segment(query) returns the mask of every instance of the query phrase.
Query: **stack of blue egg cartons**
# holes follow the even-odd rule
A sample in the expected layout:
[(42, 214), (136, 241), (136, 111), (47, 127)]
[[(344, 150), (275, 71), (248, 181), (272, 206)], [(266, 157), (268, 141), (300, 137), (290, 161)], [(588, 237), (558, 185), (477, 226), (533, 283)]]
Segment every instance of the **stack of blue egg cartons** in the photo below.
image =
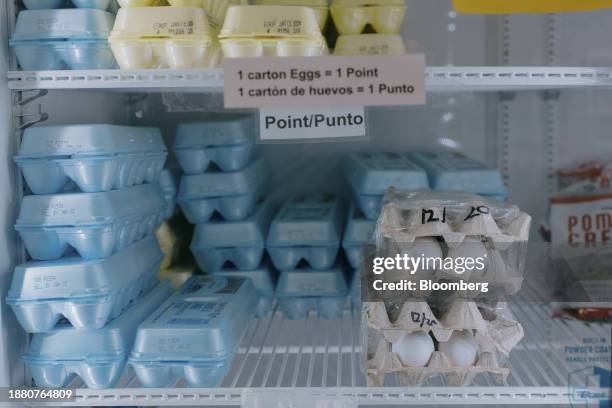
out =
[(310, 311), (317, 311), (321, 317), (338, 317), (344, 307), (348, 291), (345, 273), (346, 269), (342, 258), (339, 254), (344, 220), (342, 203), (337, 196), (325, 194), (306, 194), (293, 196), (281, 209), (272, 221), (267, 241), (267, 249), (270, 257), (276, 268), (281, 271), (276, 291), (279, 308), (288, 319), (305, 318)]
[[(103, 69), (116, 68), (115, 60), (107, 40), (114, 23), (115, 16), (112, 12), (116, 10), (116, 2), (112, 0), (23, 0), (27, 9), (19, 13), (10, 43), (14, 50), (19, 64), (23, 70)], [(62, 8), (74, 6), (77, 8)]]
[(142, 387), (172, 387), (180, 380), (184, 380), (189, 387), (218, 387), (228, 371), (234, 355), (248, 326), (249, 321), (253, 318), (258, 300), (258, 295), (250, 279), (235, 277), (205, 276), (193, 276), (182, 285), (180, 289), (154, 312), (150, 317), (140, 324), (129, 360)]
[(459, 152), (451, 151), (437, 151), (435, 152), (413, 152), (409, 154), (410, 158), (427, 172), (432, 189), (443, 191), (462, 191), (480, 195), (502, 201), (507, 200), (507, 191), (499, 170), (488, 168), (483, 164)]
[(359, 270), (362, 259), (362, 248), (370, 239), (375, 227), (376, 220), (380, 212), (383, 198), (388, 189), (392, 187), (404, 190), (412, 190), (429, 189), (429, 185), (426, 172), (420, 167), (406, 153), (377, 152), (373, 153), (358, 153), (350, 154), (345, 161), (344, 170), (345, 176), (353, 194), (354, 202), (351, 207), (343, 240), (343, 247), (353, 271), (353, 277), (351, 285), (353, 304), (358, 304), (360, 276)]
[(262, 316), (271, 306), (273, 293), (269, 289), (274, 287), (275, 275), (270, 263), (265, 260), (265, 241), (271, 219), (274, 213), (271, 203), (266, 198), (269, 173), (263, 159), (259, 156), (254, 137), (255, 124), (252, 115), (221, 115), (204, 122), (179, 124), (174, 145), (174, 152), (184, 172), (181, 181), (177, 200), (188, 220), (196, 226), (190, 248), (200, 268), (209, 274), (251, 276), (261, 296), (257, 312)]
[(75, 376), (79, 376), (91, 388), (112, 387), (121, 375), (135, 334), (135, 327), (171, 293), (168, 287), (158, 284), (157, 275), (163, 255), (153, 234), (165, 216), (167, 205), (158, 182), (167, 154), (160, 132), (153, 128), (139, 128), (96, 124), (40, 127), (25, 129), (19, 153), (15, 159), (32, 194), (24, 197), (15, 227), (32, 259), (16, 267), (7, 299), (24, 330), (34, 334), (29, 349), (24, 356), (38, 387), (63, 387)]

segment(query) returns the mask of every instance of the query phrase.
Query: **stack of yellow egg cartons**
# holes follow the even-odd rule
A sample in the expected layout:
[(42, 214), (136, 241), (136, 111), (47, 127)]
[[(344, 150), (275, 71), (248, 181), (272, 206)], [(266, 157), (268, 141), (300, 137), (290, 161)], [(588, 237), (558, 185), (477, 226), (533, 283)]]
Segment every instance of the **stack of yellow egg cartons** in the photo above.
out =
[(288, 5), (275, 6), (271, 5), (256, 5), (252, 6), (232, 6), (228, 8), (226, 17), (219, 37), (224, 57), (249, 57), (272, 56), (288, 57), (293, 56), (319, 56), (327, 53), (327, 45), (320, 28), (325, 19), (312, 8)]
[(406, 8), (405, 0), (333, 0), (331, 6), (331, 15), (337, 30), (340, 35), (337, 40), (334, 54), (339, 55), (396, 55), (405, 53), (405, 46), (399, 31), (404, 20)]
[(169, 4), (164, 0), (118, 0), (122, 7), (118, 12), (114, 27), (109, 37), (111, 48), (119, 65), (123, 69), (186, 68), (215, 68), (219, 63), (221, 52), (217, 41), (218, 28), (224, 17), (228, 6), (242, 0), (170, 0)]

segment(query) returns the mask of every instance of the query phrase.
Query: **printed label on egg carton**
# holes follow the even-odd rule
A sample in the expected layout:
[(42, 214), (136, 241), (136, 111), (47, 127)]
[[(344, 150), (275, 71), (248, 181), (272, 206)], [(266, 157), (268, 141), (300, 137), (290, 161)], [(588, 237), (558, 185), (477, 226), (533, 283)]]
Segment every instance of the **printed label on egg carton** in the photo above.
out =
[[(440, 319), (434, 314), (428, 304), (422, 301), (410, 301), (403, 304), (397, 318), (390, 321), (384, 302), (364, 302), (363, 316), (365, 333), (364, 340), (367, 345), (366, 368), (369, 385), (382, 386), (386, 373), (400, 373), (403, 385), (420, 385), (428, 378), (435, 375), (443, 375), (448, 385), (468, 385), (477, 374), (486, 372), (494, 375), (499, 382), (504, 382), (509, 370), (500, 365), (500, 360), (507, 358), (512, 350), (523, 337), (523, 328), (511, 315), (508, 310), (491, 312), (481, 311), (474, 302), (454, 302), (446, 310)], [(472, 366), (453, 366), (446, 355), (438, 350), (434, 351), (424, 366), (410, 366), (403, 364), (399, 357), (392, 350), (392, 345), (400, 341), (405, 334), (418, 332), (431, 333), (438, 344), (448, 342), (454, 332), (463, 332), (467, 330), (472, 333), (478, 348), (478, 354)]]
[(487, 281), (508, 294), (517, 292), (522, 284), (531, 217), (514, 206), (468, 193), (419, 191), (415, 192), (400, 192), (394, 189), (389, 189), (377, 225), (375, 235), (376, 252), (389, 254), (408, 252), (418, 239), (429, 238), (437, 239), (446, 257), (455, 254), (468, 255), (472, 253), (485, 253), (487, 260), (487, 268), (471, 277), (470, 274), (459, 274), (454, 271), (436, 270), (437, 279), (458, 279)]

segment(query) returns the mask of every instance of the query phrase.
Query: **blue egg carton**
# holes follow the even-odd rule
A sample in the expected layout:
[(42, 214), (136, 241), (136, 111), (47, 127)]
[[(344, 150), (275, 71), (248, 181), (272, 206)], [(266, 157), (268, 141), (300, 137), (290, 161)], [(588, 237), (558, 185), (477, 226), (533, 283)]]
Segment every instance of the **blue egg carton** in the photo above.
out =
[(137, 327), (144, 320), (165, 300), (171, 295), (172, 289), (169, 284), (163, 283), (158, 285), (136, 301), (122, 314), (102, 328), (95, 330), (77, 330), (68, 324), (59, 326), (50, 332), (34, 334), (27, 352), (23, 355), (23, 359), (29, 367), (36, 386), (47, 388), (58, 388), (67, 386), (77, 375), (90, 388), (98, 389), (113, 387), (124, 373), (128, 355), (133, 345)]
[(211, 387), (218, 386), (226, 374), (243, 335), (254, 314), (258, 296), (251, 280), (233, 277), (193, 276), (183, 286), (154, 313), (140, 325), (129, 360), (142, 387), (172, 387), (179, 379), (184, 379), (189, 387)]
[(412, 190), (429, 189), (429, 185), (426, 172), (410, 159), (406, 153), (374, 152), (376, 153), (358, 153), (350, 154), (345, 161), (344, 172), (346, 178), (354, 193), (358, 206), (368, 219), (376, 219), (380, 211), (383, 197), (389, 188), (393, 187), (404, 190)]
[(257, 206), (253, 214), (241, 221), (232, 222), (222, 221), (214, 221), (196, 226), (190, 248), (200, 268), (204, 271), (212, 273), (218, 271), (228, 262), (240, 270), (251, 270), (257, 268), (260, 264), (264, 255), (267, 232), (274, 213), (274, 209), (268, 200), (262, 200)]
[(350, 288), (350, 293), (351, 303), (353, 310), (359, 310), (361, 307), (361, 280), (360, 269), (353, 269), (352, 274)]
[(256, 205), (267, 192), (267, 180), (270, 174), (262, 158), (256, 160), (242, 170), (234, 172), (211, 172), (195, 175), (184, 175), (181, 180), (177, 201), (189, 222), (196, 224), (208, 222), (215, 212), (219, 214), (227, 221), (240, 221), (252, 213)]
[(129, 187), (123, 189), (97, 193), (70, 193), (46, 195), (30, 195), (23, 198), (19, 216), (15, 225), (28, 253), (34, 260), (52, 260), (60, 258), (71, 248), (77, 251), (82, 258), (89, 259), (104, 258), (126, 247), (132, 243), (154, 232), (161, 224), (167, 206), (158, 183), (153, 183)]
[(83, 8), (105, 10), (114, 11), (117, 6), (116, 0), (40, 0), (23, 0), (24, 6), (30, 10), (42, 10), (55, 9), (73, 6), (77, 8)]
[(259, 296), (259, 300), (256, 309), (256, 317), (262, 317), (272, 309), (277, 278), (278, 273), (269, 260), (265, 258), (257, 268), (250, 270), (239, 270), (235, 268), (225, 268), (218, 271), (214, 272), (214, 276), (229, 277), (236, 277), (250, 279), (253, 283), (256, 290)]
[(281, 209), (272, 222), (267, 241), (267, 250), (276, 268), (282, 271), (294, 269), (301, 260), (306, 260), (313, 269), (327, 269), (332, 266), (337, 257), (341, 239), (343, 223), (342, 216), (342, 205), (339, 198), (333, 195), (325, 194), (307, 194), (293, 196)]
[(154, 237), (150, 236), (103, 260), (84, 260), (76, 255), (52, 261), (27, 262), (16, 267), (13, 274), (12, 283), (6, 299), (24, 330), (31, 333), (51, 331), (61, 319), (65, 318), (75, 329), (84, 330), (100, 329), (111, 319), (117, 318), (127, 306), (140, 295), (148, 291), (157, 281), (157, 275), (163, 255)]
[(242, 169), (254, 160), (258, 151), (254, 139), (254, 123), (252, 115), (220, 115), (204, 122), (190, 123), (183, 123), (178, 126), (173, 149), (179, 163), (186, 174), (197, 174), (204, 173), (209, 167), (212, 162), (223, 171), (237, 171)]
[(172, 217), (176, 212), (176, 197), (178, 189), (178, 186), (180, 182), (181, 172), (179, 169), (175, 168), (176, 169), (164, 169), (161, 173), (159, 179), (159, 183), (163, 193), (167, 206), (164, 217), (165, 219)]
[(69, 183), (86, 192), (100, 192), (158, 180), (167, 157), (167, 152), (159, 129), (153, 128), (120, 126), (103, 124), (82, 124), (79, 125), (45, 126), (29, 128), (24, 131), (21, 147), (14, 159), (20, 168), (31, 191), (35, 194), (53, 194), (64, 190)]
[(436, 152), (412, 152), (409, 156), (427, 172), (431, 186), (434, 190), (449, 191), (462, 191), (491, 197), (497, 199), (505, 200), (508, 194), (499, 170), (489, 168), (480, 162), (455, 151), (440, 151)]
[(355, 204), (351, 204), (348, 219), (344, 233), (342, 245), (346, 256), (352, 268), (357, 268), (361, 266), (363, 254), (363, 246), (372, 240), (374, 231), (376, 226), (376, 221), (367, 219), (361, 211), (357, 208)]
[(107, 69), (116, 68), (116, 63), (107, 39), (113, 27), (115, 17), (111, 12), (89, 8), (71, 9), (25, 10), (18, 14), (15, 30), (9, 44), (14, 50), (19, 64), (23, 70), (53, 70), (76, 69)]
[(305, 268), (281, 272), (275, 293), (278, 303), (278, 307), (286, 318), (297, 319), (305, 318), (310, 311), (317, 311), (319, 315), (325, 318), (335, 318), (340, 316), (345, 306), (349, 291), (347, 286), (344, 268), (342, 262), (338, 261), (332, 268), (324, 271)]

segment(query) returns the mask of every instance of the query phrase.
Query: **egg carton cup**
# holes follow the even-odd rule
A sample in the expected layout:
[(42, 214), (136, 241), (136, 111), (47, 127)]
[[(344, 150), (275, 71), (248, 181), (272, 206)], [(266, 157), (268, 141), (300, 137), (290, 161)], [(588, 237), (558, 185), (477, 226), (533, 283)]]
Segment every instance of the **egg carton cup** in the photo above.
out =
[[(157, 275), (162, 256), (155, 240), (149, 237), (131, 246), (126, 250), (100, 261), (87, 261), (71, 258), (59, 261), (41, 262), (31, 262), (18, 266), (13, 276), (13, 282), (6, 301), (11, 307), (24, 330), (30, 333), (44, 332), (53, 329), (63, 316), (75, 328), (81, 330), (89, 330), (102, 328), (108, 320), (116, 318), (133, 300), (153, 287), (157, 282)], [(52, 285), (44, 286), (45, 281), (58, 281), (71, 288), (70, 290), (52, 289)], [(85, 275), (84, 281), (75, 275)]]
[(231, 360), (225, 360), (217, 362), (204, 362), (200, 363), (180, 362), (172, 362), (142, 363), (131, 361), (130, 364), (143, 387), (152, 388), (158, 388), (173, 387), (179, 380), (184, 379), (188, 387), (215, 387), (219, 386), (226, 375), (231, 364)]
[(269, 188), (264, 184), (259, 184), (253, 192), (245, 194), (241, 194), (229, 196), (182, 200), (177, 201), (188, 221), (193, 224), (199, 224), (208, 222), (215, 213), (220, 214), (223, 219), (229, 222), (235, 222), (240, 221), (248, 217), (254, 210), (257, 204), (266, 194)]
[(326, 246), (308, 246), (292, 247), (288, 246), (284, 247), (280, 246), (267, 246), (267, 251), (275, 267), (280, 270), (288, 270), (295, 269), (302, 260), (306, 261), (313, 269), (320, 270), (328, 269), (332, 267), (338, 256), (340, 246), (335, 244)]
[(92, 41), (34, 41), (12, 42), (11, 45), (14, 51), (18, 62), (22, 70), (30, 71), (43, 70), (75, 70), (98, 69), (113, 69), (117, 67), (113, 53), (106, 41)]
[(208, 68), (218, 67), (220, 63), (221, 51), (217, 42), (209, 39), (197, 40), (151, 39), (137, 39), (127, 40), (111, 40), (110, 47), (118, 64), (121, 69), (162, 69), (166, 68), (175, 69)]
[(301, 57), (320, 56), (328, 54), (328, 49), (324, 38), (322, 36), (315, 38), (309, 38), (297, 39), (289, 38), (285, 39), (281, 38), (272, 38), (268, 39), (262, 38), (233, 38), (221, 39), (220, 41), (224, 57), (229, 58), (240, 58), (269, 56), (284, 57)]
[(175, 149), (174, 152), (180, 165), (187, 174), (197, 174), (204, 173), (212, 163), (218, 166), (224, 172), (241, 170), (253, 161), (257, 157), (258, 149), (254, 144), (244, 144), (246, 145), (226, 146), (210, 147), (194, 149)]
[(320, 317), (328, 319), (337, 318), (341, 316), (347, 301), (347, 296), (325, 296), (323, 297), (305, 297), (283, 298), (277, 298), (278, 304), (278, 308), (287, 319), (305, 319), (311, 311), (317, 312)]
[(72, 247), (83, 259), (98, 259), (107, 257), (140, 239), (155, 232), (164, 220), (166, 205), (158, 185), (152, 184), (145, 184), (124, 189), (101, 193), (86, 193), (28, 196), (24, 197), (20, 215), (15, 226), (30, 256), (36, 260), (51, 260), (60, 258)]
[(405, 4), (354, 5), (349, 2), (340, 2), (336, 1), (331, 4), (330, 11), (331, 15), (337, 29), (341, 35), (346, 35), (361, 34), (369, 24), (376, 33), (387, 34), (399, 34), (405, 17), (406, 9)]
[(161, 154), (121, 155), (106, 157), (95, 157), (60, 160), (16, 160), (20, 168), (28, 186), (34, 194), (53, 194), (62, 191), (69, 182), (73, 182), (82, 192), (103, 192), (158, 180), (167, 157), (166, 153)]
[[(373, 302), (364, 302), (362, 317), (364, 321), (363, 338), (367, 345), (366, 368), (369, 386), (381, 386), (384, 382), (384, 376), (389, 373), (399, 373), (403, 385), (418, 386), (432, 376), (441, 375), (450, 386), (462, 386), (470, 384), (476, 375), (482, 373), (493, 373), (498, 383), (504, 383), (509, 372), (507, 368), (501, 366), (500, 362), (506, 361), (511, 352), (524, 336), (523, 328), (507, 309), (498, 310), (485, 316), (473, 302), (453, 302), (440, 319), (434, 315), (426, 302), (406, 302), (403, 306), (400, 314), (394, 322), (390, 322), (383, 303)], [(425, 367), (408, 366), (402, 363), (397, 355), (391, 351), (391, 345), (400, 340), (405, 333), (424, 332), (431, 333), (438, 342), (447, 342), (455, 331), (461, 332), (465, 330), (472, 332), (479, 349), (478, 356), (473, 366), (452, 366), (444, 352), (435, 350)]]
[(365, 218), (362, 212), (353, 203), (350, 208), (343, 236), (342, 245), (345, 254), (352, 268), (355, 269), (362, 267), (363, 257), (363, 250), (364, 246), (372, 241), (373, 237), (373, 233), (376, 225), (375, 221)]
[(402, 36), (398, 34), (358, 34), (354, 35), (342, 35), (338, 37), (334, 51), (334, 55), (402, 55), (406, 53), (406, 48)]
[(46, 333), (38, 333), (33, 336), (28, 351), (22, 356), (30, 370), (36, 386), (46, 388), (63, 388), (77, 376), (90, 388), (97, 389), (113, 387), (124, 373), (128, 355), (133, 343), (138, 324), (172, 293), (169, 285), (159, 284), (127, 309), (124, 313), (110, 322), (103, 328), (95, 330), (78, 330), (68, 327), (62, 327)]

